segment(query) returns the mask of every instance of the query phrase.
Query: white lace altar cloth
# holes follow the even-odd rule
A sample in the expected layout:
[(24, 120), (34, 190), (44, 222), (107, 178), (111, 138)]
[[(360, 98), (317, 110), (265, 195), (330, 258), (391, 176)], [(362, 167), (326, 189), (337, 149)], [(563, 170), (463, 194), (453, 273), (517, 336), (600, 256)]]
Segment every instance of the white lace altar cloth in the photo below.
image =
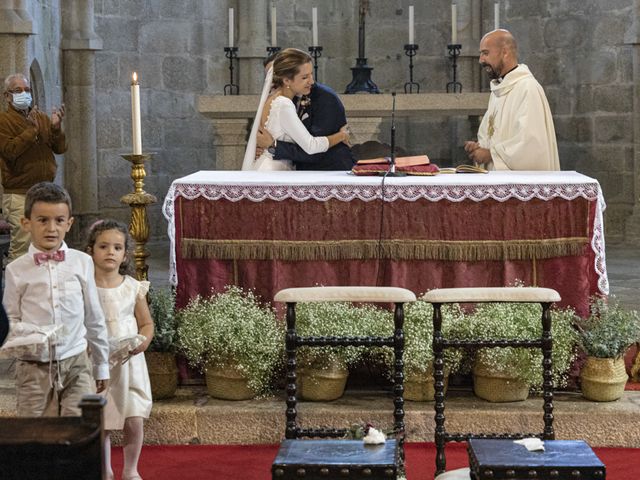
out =
[(606, 205), (598, 181), (575, 171), (555, 171), (551, 172), (529, 171), (493, 171), (486, 174), (442, 174), (434, 176), (411, 176), (386, 178), (371, 176), (356, 176), (348, 172), (284, 171), (200, 171), (173, 181), (163, 203), (163, 213), (168, 222), (168, 235), (171, 241), (170, 258), (170, 283), (175, 286), (178, 282), (176, 269), (174, 203), (177, 196), (192, 200), (201, 196), (212, 201), (223, 199), (231, 201), (248, 200), (258, 202), (268, 199), (278, 201), (288, 199), (326, 201), (334, 199), (347, 202), (356, 199), (368, 201), (384, 198), (385, 201), (427, 199), (431, 201), (445, 200), (455, 202), (470, 200), (480, 202), (489, 198), (501, 202), (514, 198), (525, 202), (535, 198), (546, 201), (556, 198), (571, 200), (580, 197), (597, 202), (591, 246), (595, 254), (595, 271), (598, 276), (598, 288), (602, 294), (608, 294), (609, 286), (606, 268), (603, 215)]

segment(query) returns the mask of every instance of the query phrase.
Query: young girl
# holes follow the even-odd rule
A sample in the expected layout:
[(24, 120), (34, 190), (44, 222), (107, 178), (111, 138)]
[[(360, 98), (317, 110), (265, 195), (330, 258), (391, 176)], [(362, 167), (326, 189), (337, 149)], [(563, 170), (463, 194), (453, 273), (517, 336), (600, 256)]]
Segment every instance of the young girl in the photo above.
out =
[(110, 430), (124, 430), (124, 466), (122, 476), (123, 480), (141, 480), (137, 466), (143, 442), (143, 418), (148, 418), (151, 410), (152, 402), (150, 384), (145, 358), (141, 353), (145, 351), (152, 339), (154, 327), (146, 297), (149, 287), (149, 282), (145, 281), (140, 282), (126, 274), (129, 268), (131, 240), (126, 225), (113, 220), (102, 220), (93, 225), (90, 230), (86, 250), (92, 257), (95, 265), (95, 278), (101, 304), (104, 311), (110, 338), (117, 338), (138, 333), (146, 338), (141, 344), (130, 352), (130, 356), (110, 370), (111, 378), (106, 394), (107, 402), (104, 415), (105, 429), (105, 451), (106, 479), (112, 479)]

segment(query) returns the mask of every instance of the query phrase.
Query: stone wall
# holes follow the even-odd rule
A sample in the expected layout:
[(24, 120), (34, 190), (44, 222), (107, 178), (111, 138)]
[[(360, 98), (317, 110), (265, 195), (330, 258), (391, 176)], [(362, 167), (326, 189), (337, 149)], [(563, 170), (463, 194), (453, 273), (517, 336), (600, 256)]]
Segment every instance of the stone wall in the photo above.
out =
[[(99, 207), (102, 214), (127, 219), (129, 208), (119, 203), (120, 196), (131, 191), (130, 167), (119, 155), (131, 151), (129, 83), (132, 70), (141, 76), (143, 151), (156, 153), (147, 168), (146, 190), (163, 199), (172, 179), (200, 170), (216, 168), (215, 132), (210, 122), (195, 111), (198, 95), (220, 94), (228, 78), (228, 63), (222, 51), (227, 42), (227, 7), (235, 6), (237, 16), (248, 9), (249, 0), (95, 0), (95, 30), (103, 41), (103, 49), (96, 53), (97, 136), (99, 187)], [(556, 124), (562, 169), (573, 169), (599, 179), (608, 205), (606, 213), (607, 240), (640, 242), (640, 230), (625, 226), (638, 200), (633, 128), (635, 119), (634, 110), (634, 19), (637, 15), (634, 0), (501, 0), (501, 25), (511, 30), (519, 41), (521, 62), (528, 64), (547, 92)], [(402, 48), (408, 40), (408, 6), (415, 3), (416, 41), (420, 45), (415, 61), (414, 77), (423, 92), (443, 92), (450, 73), (445, 47), (450, 40), (450, 3), (439, 0), (372, 0), (367, 22), (366, 56), (374, 69), (372, 78), (383, 92), (401, 91), (408, 78), (408, 60)], [(311, 42), (311, 7), (318, 6), (319, 42), (324, 48), (319, 64), (318, 79), (342, 93), (349, 82), (357, 53), (357, 2), (337, 0), (275, 0), (278, 17), (278, 45), (306, 48)], [(474, 126), (464, 118), (398, 119), (397, 141), (411, 153), (427, 153), (435, 161), (445, 165), (464, 162), (461, 143), (474, 135)], [(29, 2), (37, 34), (29, 38), (29, 54), (39, 62), (45, 79), (48, 109), (60, 100), (59, 0)], [(479, 36), (493, 28), (493, 1), (457, 0), (459, 39), (463, 46), (459, 72), (464, 91), (487, 90), (487, 82), (476, 63)], [(255, 52), (264, 51), (270, 39), (269, 18), (253, 19), (262, 38), (250, 38), (254, 50), (238, 53), (253, 60), (241, 63), (242, 85), (259, 85), (262, 72)], [(157, 204), (149, 209), (153, 238), (164, 238), (166, 226)], [(262, 11), (268, 12), (268, 0), (250, 0), (261, 5)], [(389, 141), (388, 134), (381, 134), (380, 141)]]
[(155, 153), (146, 167), (145, 190), (157, 196), (160, 203), (148, 209), (152, 237), (165, 237), (166, 224), (160, 212), (160, 205), (173, 179), (198, 170), (215, 168), (215, 153), (212, 143), (213, 134), (210, 122), (197, 114), (195, 107), (197, 96), (207, 92), (220, 92), (225, 81), (222, 48), (226, 38), (227, 2), (193, 0), (176, 2), (169, 0), (140, 1), (96, 0), (95, 7), (96, 32), (103, 39), (103, 50), (97, 53), (96, 65), (97, 118), (100, 186), (99, 201), (102, 214), (120, 217), (128, 215), (128, 208), (120, 203), (120, 196), (133, 190), (129, 164), (119, 156), (124, 153), (131, 153), (131, 122), (130, 85), (132, 72), (137, 70), (141, 87), (142, 132), (143, 151)]

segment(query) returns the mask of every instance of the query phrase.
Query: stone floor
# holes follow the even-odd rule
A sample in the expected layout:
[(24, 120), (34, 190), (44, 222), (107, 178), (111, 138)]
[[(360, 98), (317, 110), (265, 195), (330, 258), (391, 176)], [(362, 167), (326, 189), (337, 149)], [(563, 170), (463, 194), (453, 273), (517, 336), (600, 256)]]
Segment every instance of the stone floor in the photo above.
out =
[[(284, 427), (284, 399), (282, 394), (273, 398), (236, 402), (228, 402), (210, 398), (203, 387), (181, 387), (174, 399), (156, 402), (146, 428), (146, 442), (156, 444), (183, 443), (229, 443), (233, 444), (276, 443), (282, 438)], [(555, 426), (558, 439), (582, 438), (594, 446), (626, 446), (640, 448), (640, 431), (637, 420), (640, 413), (640, 392), (626, 392), (621, 400), (609, 403), (595, 403), (584, 400), (579, 393), (561, 392), (555, 396)], [(449, 394), (446, 413), (448, 430), (501, 431), (519, 430), (538, 431), (542, 424), (542, 399), (533, 397), (524, 402), (508, 404), (491, 404), (478, 399), (465, 389), (452, 389)], [(348, 390), (343, 399), (327, 403), (301, 403), (299, 407), (301, 418), (309, 425), (329, 424), (329, 417), (341, 425), (371, 422), (386, 425), (392, 403), (388, 392)], [(640, 310), (640, 249), (621, 246), (608, 246), (607, 251), (607, 264), (612, 293), (618, 297), (622, 304)], [(406, 422), (409, 441), (428, 441), (433, 439), (433, 403), (406, 402)], [(168, 286), (168, 250), (165, 243), (150, 245), (149, 278), (155, 286)], [(14, 384), (9, 361), (1, 361), (0, 366), (0, 415), (10, 416), (15, 414)]]

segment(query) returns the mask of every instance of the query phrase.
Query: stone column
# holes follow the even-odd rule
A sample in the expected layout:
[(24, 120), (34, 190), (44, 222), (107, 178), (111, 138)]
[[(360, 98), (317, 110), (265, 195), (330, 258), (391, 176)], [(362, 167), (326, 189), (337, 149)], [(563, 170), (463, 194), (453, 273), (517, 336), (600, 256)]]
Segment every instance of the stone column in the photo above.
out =
[(238, 10), (237, 16), (238, 20), (238, 30), (239, 34), (238, 45), (239, 66), (238, 71), (238, 82), (240, 93), (244, 95), (260, 93), (264, 79), (264, 72), (262, 61), (266, 55), (268, 14), (268, 0), (237, 0)]
[(634, 181), (634, 192), (635, 202), (632, 215), (626, 220), (624, 239), (626, 243), (640, 245), (640, 0), (634, 0), (633, 26), (629, 30), (625, 39), (625, 43), (632, 46), (633, 50), (633, 120), (634, 165), (633, 169)]
[(478, 49), (480, 40), (483, 34), (482, 29), (482, 0), (458, 0), (458, 24), (459, 28), (458, 35), (458, 40), (462, 47), (461, 55), (458, 59), (459, 65), (458, 71), (459, 75), (459, 80), (463, 86), (463, 92), (476, 92), (480, 91), (481, 85), (481, 71), (478, 65)]
[[(77, 227), (74, 232), (83, 231), (89, 221), (98, 214), (98, 197), (96, 129), (95, 80), (95, 51), (102, 49), (102, 42), (94, 30), (94, 0), (62, 0), (62, 35), (64, 94), (66, 112), (65, 121), (68, 149), (65, 155), (65, 185), (73, 200)], [(123, 169), (128, 169), (127, 163), (123, 161)]]
[(0, 46), (0, 70), (5, 76), (14, 73), (22, 73), (29, 77), (29, 64), (27, 56), (27, 43), (29, 36), (34, 33), (33, 28), (32, 19), (22, 3), (11, 0), (0, 0)]

